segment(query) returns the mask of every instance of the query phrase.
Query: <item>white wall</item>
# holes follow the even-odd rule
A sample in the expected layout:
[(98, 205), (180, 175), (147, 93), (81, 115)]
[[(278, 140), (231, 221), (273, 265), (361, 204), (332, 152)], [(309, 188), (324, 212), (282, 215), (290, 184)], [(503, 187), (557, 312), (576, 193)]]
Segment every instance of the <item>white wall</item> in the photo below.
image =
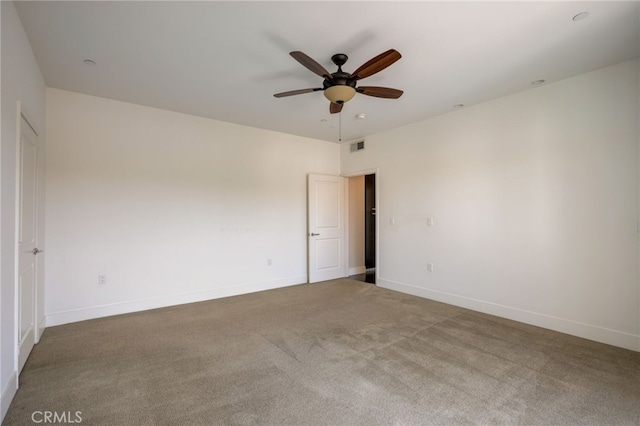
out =
[(366, 271), (365, 262), (365, 224), (364, 220), (365, 210), (365, 187), (364, 176), (348, 177), (349, 221), (349, 275), (361, 274)]
[[(47, 89), (47, 250), (46, 303), (47, 323), (51, 325), (125, 312), (227, 296), (306, 282), (306, 177), (308, 173), (339, 174), (340, 148), (337, 144), (293, 136), (53, 89)], [(97, 274), (106, 274), (107, 283), (99, 286)]]
[[(348, 155), (349, 144), (342, 145), (342, 174), (378, 167), (380, 171), (379, 192), (380, 248), (379, 285), (640, 351), (640, 288), (638, 272), (638, 237), (636, 229), (639, 200), (638, 60), (607, 68), (461, 110), (367, 138), (367, 149), (356, 156)], [(426, 226), (426, 217), (434, 217), (434, 227)], [(433, 262), (435, 270), (427, 273), (427, 262)]]
[[(17, 351), (15, 295), (16, 277), (15, 273), (16, 213), (17, 103), (22, 102), (22, 110), (39, 133), (40, 153), (39, 163), (43, 162), (45, 134), (45, 89), (44, 82), (12, 2), (2, 1), (0, 5), (1, 25), (1, 115), (0, 184), (0, 328), (0, 375), (1, 405), (0, 420), (4, 417), (17, 388), (16, 351)], [(36, 309), (43, 319), (43, 303), (41, 299)], [(41, 220), (39, 228), (40, 233), (39, 242), (43, 243), (43, 224)], [(39, 179), (39, 195), (43, 196), (43, 180)], [(39, 273), (43, 272), (39, 262)], [(42, 294), (42, 287), (37, 290)]]

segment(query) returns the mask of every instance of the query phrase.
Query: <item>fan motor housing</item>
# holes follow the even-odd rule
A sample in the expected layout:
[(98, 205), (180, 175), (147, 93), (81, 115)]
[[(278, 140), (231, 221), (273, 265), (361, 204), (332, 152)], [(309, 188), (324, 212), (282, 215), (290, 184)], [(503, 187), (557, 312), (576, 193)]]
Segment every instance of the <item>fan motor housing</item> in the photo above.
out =
[[(334, 103), (338, 104), (342, 104), (351, 99), (355, 93), (356, 89), (356, 81), (352, 79), (349, 73), (339, 71), (331, 74), (331, 79), (324, 78), (323, 86), (323, 90), (325, 90), (325, 97)], [(334, 98), (335, 95), (330, 95), (326, 90), (333, 87), (337, 87), (338, 86), (343, 86), (351, 88), (353, 90), (332, 90), (331, 92), (341, 94), (338, 98)]]
[(331, 74), (331, 79), (324, 79), (323, 85), (325, 89), (332, 86), (339, 85), (344, 85), (356, 88), (354, 87), (357, 85), (355, 80), (351, 78), (351, 74), (344, 72), (336, 72)]

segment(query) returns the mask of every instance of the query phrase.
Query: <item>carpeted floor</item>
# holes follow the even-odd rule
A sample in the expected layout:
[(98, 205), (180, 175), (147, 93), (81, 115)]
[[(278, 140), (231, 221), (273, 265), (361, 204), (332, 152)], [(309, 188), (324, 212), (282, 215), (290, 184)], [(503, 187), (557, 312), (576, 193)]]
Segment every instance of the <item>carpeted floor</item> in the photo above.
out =
[(83, 425), (432, 425), (444, 424), (601, 425), (640, 425), (640, 353), (605, 345), (380, 288), (370, 284), (347, 279), (275, 290), (47, 328), (21, 375), (21, 386), (2, 425), (26, 425), (43, 419), (43, 411), (55, 412)]

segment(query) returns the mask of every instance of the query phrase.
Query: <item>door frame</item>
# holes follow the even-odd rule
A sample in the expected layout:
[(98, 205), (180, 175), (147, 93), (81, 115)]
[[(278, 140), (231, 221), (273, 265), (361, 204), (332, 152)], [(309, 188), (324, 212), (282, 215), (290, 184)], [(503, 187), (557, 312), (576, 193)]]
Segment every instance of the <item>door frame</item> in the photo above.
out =
[[(380, 265), (379, 234), (380, 219), (380, 195), (379, 191), (380, 183), (380, 173), (379, 168), (370, 168), (340, 175), (346, 179), (373, 174), (375, 175), (376, 184), (375, 187), (375, 207), (376, 211), (375, 220), (375, 230), (376, 234), (375, 243), (375, 261), (376, 265), (375, 272), (375, 276), (376, 286), (379, 281)], [(349, 220), (349, 185), (345, 183), (345, 200), (346, 214), (345, 223), (347, 236), (346, 240), (345, 261), (346, 266), (350, 264), (350, 260), (349, 256), (350, 250), (349, 225), (350, 227)]]

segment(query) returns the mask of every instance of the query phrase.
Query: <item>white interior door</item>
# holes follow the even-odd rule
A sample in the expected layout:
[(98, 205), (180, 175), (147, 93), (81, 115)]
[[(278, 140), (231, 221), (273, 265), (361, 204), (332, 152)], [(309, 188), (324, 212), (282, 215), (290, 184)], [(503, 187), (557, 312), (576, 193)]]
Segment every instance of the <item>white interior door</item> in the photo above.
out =
[(345, 183), (344, 178), (337, 176), (330, 176), (309, 174), (308, 179), (308, 252), (309, 278), (310, 283), (345, 277), (346, 276), (345, 253), (346, 246), (344, 188)]
[(20, 129), (19, 194), (18, 258), (18, 287), (17, 291), (18, 321), (18, 365), (20, 373), (34, 345), (36, 337), (35, 329), (37, 268), (36, 257), (39, 251), (37, 247), (37, 214), (38, 210), (37, 201), (37, 136), (26, 120), (22, 116)]

